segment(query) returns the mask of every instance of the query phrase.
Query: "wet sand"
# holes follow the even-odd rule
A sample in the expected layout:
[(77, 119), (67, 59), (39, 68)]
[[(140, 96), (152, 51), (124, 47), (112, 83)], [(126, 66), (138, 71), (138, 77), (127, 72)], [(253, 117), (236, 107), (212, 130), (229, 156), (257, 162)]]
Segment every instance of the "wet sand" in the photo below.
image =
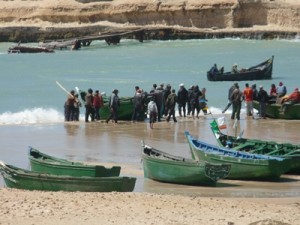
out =
[[(39, 220), (46, 224), (62, 224), (68, 220), (73, 222), (67, 224), (79, 224), (85, 221), (89, 224), (188, 224), (199, 221), (209, 224), (249, 224), (256, 221), (273, 219), (290, 224), (300, 224), (300, 220), (294, 211), (299, 211), (300, 199), (300, 176), (292, 175), (283, 175), (279, 182), (263, 182), (223, 180), (219, 181), (217, 187), (209, 187), (178, 185), (162, 183), (143, 178), (143, 172), (141, 158), (141, 139), (147, 144), (166, 152), (190, 158), (191, 157), (188, 145), (184, 135), (184, 130), (189, 130), (191, 134), (213, 144), (216, 143), (208, 124), (213, 120), (211, 116), (201, 116), (200, 119), (178, 118), (178, 123), (168, 122), (155, 123), (154, 130), (150, 129), (148, 123), (134, 123), (121, 121), (119, 125), (97, 122), (85, 124), (84, 122), (18, 126), (1, 126), (1, 160), (22, 168), (29, 168), (29, 162), (27, 156), (29, 145), (46, 153), (72, 160), (109, 165), (122, 165), (121, 175), (138, 177), (134, 193), (121, 194), (117, 193), (50, 193), (9, 190), (5, 188), (0, 189), (0, 198), (2, 203), (0, 217), (0, 223), (5, 225), (3, 218), (16, 224), (38, 224)], [(237, 133), (244, 129), (244, 137), (295, 143), (299, 140), (299, 133), (300, 121), (271, 120), (273, 119), (259, 120), (246, 119), (242, 116)], [(103, 222), (96, 222), (102, 215), (106, 218), (108, 214), (96, 212), (107, 207), (112, 208), (110, 214), (119, 212), (126, 202), (130, 205), (120, 217)], [(73, 213), (67, 212), (66, 206), (62, 207), (61, 213), (54, 202), (59, 201), (63, 205), (62, 198), (73, 199), (78, 203), (73, 206), (77, 213), (77, 217), (72, 217)], [(198, 205), (203, 211), (211, 209), (211, 213), (204, 217), (192, 215), (194, 205)], [(235, 133), (232, 127), (233, 123), (226, 114), (228, 129), (222, 131), (231, 134)], [(168, 208), (166, 202), (170, 201), (174, 206), (166, 218), (162, 215)], [(236, 213), (226, 211), (221, 207), (223, 203), (233, 209)], [(94, 202), (85, 210), (82, 208), (92, 197)], [(39, 206), (43, 212), (38, 211), (36, 215), (28, 215), (33, 209), (38, 210)], [(127, 218), (139, 213), (145, 216), (140, 215), (136, 221)], [(54, 218), (53, 223), (42, 221), (48, 216)], [(99, 199), (106, 199), (104, 206), (97, 206)], [(19, 210), (13, 209), (17, 204), (23, 205)], [(124, 201), (120, 206), (116, 199), (119, 195), (119, 201)], [(131, 205), (133, 200), (136, 204), (137, 208)], [(223, 211), (228, 214), (215, 215)], [(47, 201), (43, 204), (43, 199), (46, 195)], [(279, 215), (283, 212), (287, 214), (283, 217)], [(93, 213), (88, 211), (97, 208)], [(1, 178), (0, 185), (4, 186)], [(130, 216), (126, 218), (126, 211)], [(237, 205), (242, 208), (237, 210)], [(4, 213), (3, 206), (7, 209)], [(250, 206), (254, 207), (252, 212)]]

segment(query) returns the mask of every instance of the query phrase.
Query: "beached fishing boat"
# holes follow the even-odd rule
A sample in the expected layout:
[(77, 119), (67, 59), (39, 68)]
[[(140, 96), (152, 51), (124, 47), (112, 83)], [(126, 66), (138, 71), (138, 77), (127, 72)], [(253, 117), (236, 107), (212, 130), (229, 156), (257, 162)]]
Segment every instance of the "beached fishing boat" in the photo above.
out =
[(222, 179), (228, 176), (230, 172), (231, 164), (217, 164), (209, 163), (202, 161), (197, 161), (190, 159), (185, 158), (178, 156), (174, 156), (156, 149), (144, 144), (142, 141), (142, 157), (143, 161), (144, 177), (158, 181), (163, 182), (181, 184), (198, 185), (202, 185), (215, 186), (218, 180)]
[(290, 160), (279, 157), (269, 156), (257, 154), (253, 154), (245, 152), (220, 147), (209, 144), (196, 139), (191, 136), (187, 130), (185, 134), (188, 141), (193, 158), (197, 160), (203, 160), (214, 163), (222, 163), (231, 164), (231, 170), (228, 179), (253, 180), (278, 180), (282, 174), (290, 170)]
[(239, 151), (243, 151), (255, 154), (260, 154), (281, 157), (291, 159), (291, 171), (294, 172), (300, 173), (300, 144), (282, 143), (278, 143), (273, 141), (269, 141), (254, 139), (248, 139), (237, 136), (238, 137), (227, 135), (221, 132), (217, 123), (214, 119), (211, 124), (211, 129), (214, 135), (219, 146), (228, 148), (232, 148)]
[(114, 166), (110, 168), (106, 168), (105, 166), (99, 165), (92, 165), (86, 164), (79, 162), (75, 162), (51, 156), (41, 152), (36, 149), (29, 147), (29, 159), (31, 166), (31, 170), (40, 173), (46, 173), (56, 175), (63, 175), (74, 176), (81, 177), (79, 176), (100, 177), (104, 177), (119, 176), (121, 168), (120, 166)]
[(12, 188), (30, 190), (53, 191), (64, 191), (73, 192), (77, 191), (84, 192), (129, 192), (133, 191), (136, 182), (136, 178), (132, 177), (90, 177), (84, 176), (80, 177), (68, 176), (55, 175), (40, 173), (22, 169), (17, 167), (0, 162), (0, 170), (4, 180), (7, 187)]
[(259, 80), (272, 79), (272, 74), (274, 57), (273, 55), (271, 58), (255, 66), (251, 67), (247, 69), (242, 69), (237, 73), (229, 72), (213, 71), (209, 70), (207, 73), (207, 79), (210, 81), (238, 81), (255, 80)]
[[(285, 113), (282, 113), (281, 110), (281, 104), (277, 104), (275, 103), (273, 104), (267, 104), (266, 109), (266, 116), (271, 118), (280, 119), (288, 119), (292, 120), (295, 119), (300, 119), (300, 104), (296, 104), (292, 105), (286, 107)], [(257, 110), (259, 110), (259, 102), (255, 101), (253, 101), (253, 107)]]

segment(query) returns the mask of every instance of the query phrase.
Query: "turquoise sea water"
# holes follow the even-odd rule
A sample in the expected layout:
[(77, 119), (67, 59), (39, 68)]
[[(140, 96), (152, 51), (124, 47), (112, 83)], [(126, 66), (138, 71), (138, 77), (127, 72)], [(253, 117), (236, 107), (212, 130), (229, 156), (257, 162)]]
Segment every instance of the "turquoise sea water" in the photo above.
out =
[[(8, 54), (7, 50), (13, 43), (0, 43), (0, 63), (1, 71), (0, 94), (0, 124), (28, 124), (54, 122), (63, 122), (63, 105), (67, 95), (56, 85), (57, 80), (68, 90), (78, 87), (83, 90), (90, 88), (109, 94), (115, 88), (120, 90), (119, 96), (132, 96), (136, 85), (147, 91), (151, 90), (153, 83), (171, 84), (177, 91), (179, 83), (184, 83), (187, 88), (194, 84), (207, 88), (207, 97), (210, 110), (214, 113), (220, 113), (227, 102), (227, 92), (232, 82), (209, 82), (206, 78), (206, 72), (214, 63), (225, 67), (225, 71), (229, 70), (235, 62), (241, 67), (246, 68), (258, 64), (274, 55), (273, 80), (257, 81), (249, 81), (250, 84), (264, 85), (265, 89), (269, 90), (271, 83), (278, 84), (281, 80), (287, 87), (289, 92), (300, 85), (299, 77), (300, 65), (300, 40), (251, 40), (229, 39), (217, 39), (213, 40), (201, 40), (147, 41), (140, 43), (134, 40), (122, 40), (119, 46), (109, 46), (103, 41), (94, 41), (91, 46), (78, 51), (58, 50), (52, 54), (41, 53), (37, 54)], [(240, 87), (244, 88), (245, 82), (240, 82)], [(81, 119), (84, 112), (82, 108), (81, 113)]]

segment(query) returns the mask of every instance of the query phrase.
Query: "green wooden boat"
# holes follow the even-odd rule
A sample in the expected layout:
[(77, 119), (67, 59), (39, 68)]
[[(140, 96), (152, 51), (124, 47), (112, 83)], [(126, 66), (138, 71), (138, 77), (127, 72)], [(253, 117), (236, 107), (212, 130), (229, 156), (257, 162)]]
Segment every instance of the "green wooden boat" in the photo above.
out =
[(223, 134), (220, 130), (216, 121), (214, 119), (211, 125), (211, 129), (216, 139), (219, 146), (228, 148), (232, 148), (236, 150), (250, 152), (248, 153), (259, 154), (281, 157), (291, 159), (291, 167), (290, 172), (300, 173), (300, 144), (279, 143), (272, 141), (268, 141), (253, 139), (248, 139), (240, 137), (241, 136), (236, 137)]
[[(281, 104), (277, 104), (273, 103), (275, 104), (268, 104), (266, 108), (266, 116), (271, 118), (280, 119), (286, 119), (293, 120), (300, 119), (300, 104), (295, 104), (287, 107), (285, 112), (283, 115), (281, 112)], [(257, 110), (259, 110), (259, 102), (255, 101), (253, 101), (253, 107)]]
[(54, 175), (34, 172), (15, 167), (15, 166), (5, 164), (4, 162), (0, 162), (0, 170), (5, 182), (7, 187), (12, 188), (30, 190), (53, 191), (64, 191), (73, 192), (77, 191), (84, 192), (129, 192), (133, 191), (136, 182), (136, 178), (132, 177), (90, 177), (84, 176), (80, 177), (68, 176)]
[(214, 163), (224, 163), (231, 164), (231, 170), (228, 179), (249, 180), (278, 180), (283, 173), (287, 172), (290, 168), (290, 160), (279, 157), (267, 156), (266, 155), (254, 154), (234, 150), (211, 145), (203, 142), (194, 138), (186, 130), (185, 134), (189, 144), (193, 158), (197, 160), (203, 160)]
[(104, 177), (119, 176), (121, 168), (120, 166), (114, 166), (110, 168), (107, 168), (101, 165), (89, 165), (79, 162), (74, 162), (62, 159), (45, 154), (36, 149), (29, 147), (29, 159), (31, 166), (31, 170), (37, 172), (42, 173), (46, 173), (56, 175), (63, 175), (74, 176), (81, 177), (79, 176), (99, 177)]
[(163, 182), (179, 184), (198, 185), (215, 186), (218, 180), (227, 177), (230, 171), (231, 165), (227, 164), (217, 164), (209, 163), (202, 161), (197, 161), (177, 156), (174, 156), (164, 152), (158, 150), (146, 145), (142, 141), (142, 157), (143, 161), (144, 177), (158, 181)]
[[(133, 102), (133, 97), (121, 97), (120, 100), (120, 107), (118, 110), (118, 116), (119, 120), (131, 120), (133, 112), (134, 107)], [(100, 108), (100, 118), (102, 119), (106, 119), (109, 117), (110, 113), (110, 109), (108, 106), (108, 97), (105, 97), (103, 98), (104, 102), (104, 106)], [(146, 117), (146, 116), (145, 112), (146, 112), (144, 109), (144, 117)], [(146, 110), (146, 107), (145, 108)]]

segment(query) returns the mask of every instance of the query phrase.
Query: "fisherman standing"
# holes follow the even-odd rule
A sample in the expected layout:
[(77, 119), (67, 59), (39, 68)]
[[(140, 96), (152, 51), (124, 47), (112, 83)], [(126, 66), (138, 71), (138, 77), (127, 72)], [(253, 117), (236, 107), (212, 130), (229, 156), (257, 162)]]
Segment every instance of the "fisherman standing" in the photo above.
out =
[(85, 122), (88, 123), (89, 121), (89, 117), (91, 117), (91, 120), (93, 123), (95, 115), (95, 111), (93, 103), (93, 99), (94, 99), (93, 95), (93, 91), (90, 87), (90, 89), (88, 89), (88, 92), (86, 96), (85, 97), (85, 106), (86, 110), (85, 115)]
[(235, 90), (232, 93), (230, 99), (232, 103), (233, 109), (231, 117), (232, 121), (234, 119), (240, 120), (240, 113), (242, 100), (243, 94), (240, 90), (238, 85), (237, 85)]
[(106, 124), (107, 123), (112, 119), (115, 124), (119, 123), (118, 122), (118, 109), (120, 106), (120, 101), (118, 95), (119, 91), (116, 89), (114, 89), (111, 96), (110, 95), (109, 102), (110, 114), (108, 119), (106, 120)]
[(75, 94), (74, 90), (71, 90), (70, 93), (67, 98), (65, 105), (65, 121), (73, 121), (73, 117), (75, 109), (74, 107), (75, 99)]
[(228, 93), (228, 103), (224, 110), (223, 109), (222, 113), (225, 113), (232, 104), (231, 97), (232, 94), (235, 89), (237, 88), (238, 84), (239, 83), (235, 83), (229, 88)]
[(177, 96), (178, 106), (179, 116), (182, 117), (182, 113), (183, 111), (183, 116), (186, 117), (186, 104), (188, 101), (188, 92), (184, 86), (184, 84), (182, 83), (178, 86), (180, 87), (178, 91)]
[(171, 115), (173, 117), (173, 121), (176, 122), (177, 122), (175, 115), (175, 108), (177, 100), (177, 95), (176, 97), (175, 89), (172, 89), (171, 93), (167, 98), (166, 103), (168, 110), (168, 115), (166, 121), (169, 122), (170, 120)]

